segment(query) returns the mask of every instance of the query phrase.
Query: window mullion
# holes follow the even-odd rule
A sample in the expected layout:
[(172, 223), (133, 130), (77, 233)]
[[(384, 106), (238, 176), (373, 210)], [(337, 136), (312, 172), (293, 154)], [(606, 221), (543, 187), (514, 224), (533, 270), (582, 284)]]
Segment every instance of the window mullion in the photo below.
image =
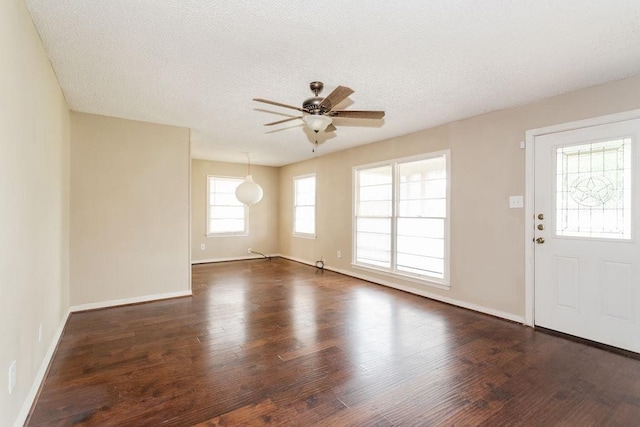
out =
[(397, 163), (395, 161), (392, 165), (392, 211), (391, 213), (392, 217), (390, 222), (391, 224), (391, 233), (390, 237), (391, 241), (391, 269), (393, 272), (397, 271), (396, 267), (397, 253), (397, 215), (399, 211), (399, 179)]

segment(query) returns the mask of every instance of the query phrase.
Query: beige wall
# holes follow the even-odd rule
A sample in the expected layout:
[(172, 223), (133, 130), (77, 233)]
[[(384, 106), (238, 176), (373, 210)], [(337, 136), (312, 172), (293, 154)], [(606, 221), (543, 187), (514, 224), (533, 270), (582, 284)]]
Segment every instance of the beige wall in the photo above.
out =
[(71, 114), (71, 241), (70, 251), (71, 273), (71, 305), (78, 305), (186, 291), (190, 290), (189, 237), (189, 133), (188, 129), (78, 113)]
[[(7, 426), (15, 422), (34, 382), (48, 350), (52, 345), (58, 328), (65, 319), (69, 303), (68, 231), (69, 225), (69, 112), (53, 71), (22, 0), (0, 1), (0, 49), (2, 56), (0, 63), (0, 189), (0, 320), (0, 425)], [(17, 379), (16, 388), (10, 396), (7, 389), (9, 367), (12, 360), (17, 360)], [(38, 342), (38, 329), (42, 324), (42, 341)]]
[[(249, 257), (248, 248), (266, 254), (273, 254), (278, 252), (278, 232), (279, 168), (259, 166), (252, 166), (251, 171), (254, 181), (262, 187), (264, 192), (263, 199), (255, 205), (249, 208), (249, 235), (234, 237), (206, 237), (206, 229), (207, 175), (215, 175), (244, 178), (247, 172), (247, 165), (193, 159), (192, 163), (191, 180), (191, 217), (192, 239), (191, 254), (193, 262), (200, 262), (234, 258), (244, 258)], [(205, 244), (205, 250), (200, 250), (201, 244)]]
[[(325, 256), (328, 266), (357, 274), (366, 274), (378, 280), (386, 280), (418, 292), (426, 292), (515, 317), (524, 317), (525, 304), (524, 287), (525, 266), (524, 259), (524, 209), (508, 209), (508, 196), (524, 194), (525, 176), (524, 150), (520, 149), (519, 142), (525, 140), (525, 130), (571, 121), (640, 108), (640, 76), (563, 95), (520, 107), (494, 112), (415, 133), (283, 167), (280, 174), (280, 254), (311, 262)], [(352, 168), (357, 165), (440, 150), (451, 149), (451, 289), (447, 291), (362, 271), (351, 266), (352, 248)], [(292, 176), (317, 172), (317, 240), (294, 238), (291, 232)], [(336, 250), (342, 250), (343, 258), (336, 258)]]

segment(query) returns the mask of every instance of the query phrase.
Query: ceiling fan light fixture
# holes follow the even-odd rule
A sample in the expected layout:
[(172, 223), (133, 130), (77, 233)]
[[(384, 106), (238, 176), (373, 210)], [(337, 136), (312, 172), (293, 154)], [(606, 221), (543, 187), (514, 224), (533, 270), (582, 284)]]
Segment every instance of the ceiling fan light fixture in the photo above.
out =
[(307, 126), (315, 132), (324, 131), (328, 125), (332, 123), (332, 119), (328, 116), (317, 114), (308, 114), (303, 117), (303, 120)]

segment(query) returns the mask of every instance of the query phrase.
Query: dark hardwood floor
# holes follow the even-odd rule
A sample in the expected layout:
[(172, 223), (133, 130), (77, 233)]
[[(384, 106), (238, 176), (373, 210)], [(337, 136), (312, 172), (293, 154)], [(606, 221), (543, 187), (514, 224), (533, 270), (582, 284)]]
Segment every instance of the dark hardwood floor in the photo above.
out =
[(193, 266), (193, 297), (72, 314), (28, 424), (32, 426), (47, 425), (187, 426), (290, 425), (362, 426), (419, 425), (576, 425), (640, 425), (640, 361), (547, 334), (495, 318), (282, 259), (271, 259)]

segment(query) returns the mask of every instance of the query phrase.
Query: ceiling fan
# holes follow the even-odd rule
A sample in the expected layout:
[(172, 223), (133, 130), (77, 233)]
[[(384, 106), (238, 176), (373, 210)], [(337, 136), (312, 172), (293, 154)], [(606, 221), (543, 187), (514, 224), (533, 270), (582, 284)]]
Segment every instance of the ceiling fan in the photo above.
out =
[(325, 98), (318, 96), (322, 91), (324, 86), (322, 82), (315, 81), (310, 83), (310, 88), (314, 95), (303, 102), (302, 107), (298, 107), (264, 99), (258, 98), (252, 99), (255, 101), (300, 111), (303, 115), (265, 124), (265, 126), (271, 126), (298, 119), (302, 119), (308, 127), (317, 133), (320, 131), (330, 132), (336, 130), (332, 118), (378, 119), (382, 119), (385, 115), (385, 111), (334, 110), (333, 108), (354, 92), (352, 89), (344, 86), (339, 86), (335, 89)]

